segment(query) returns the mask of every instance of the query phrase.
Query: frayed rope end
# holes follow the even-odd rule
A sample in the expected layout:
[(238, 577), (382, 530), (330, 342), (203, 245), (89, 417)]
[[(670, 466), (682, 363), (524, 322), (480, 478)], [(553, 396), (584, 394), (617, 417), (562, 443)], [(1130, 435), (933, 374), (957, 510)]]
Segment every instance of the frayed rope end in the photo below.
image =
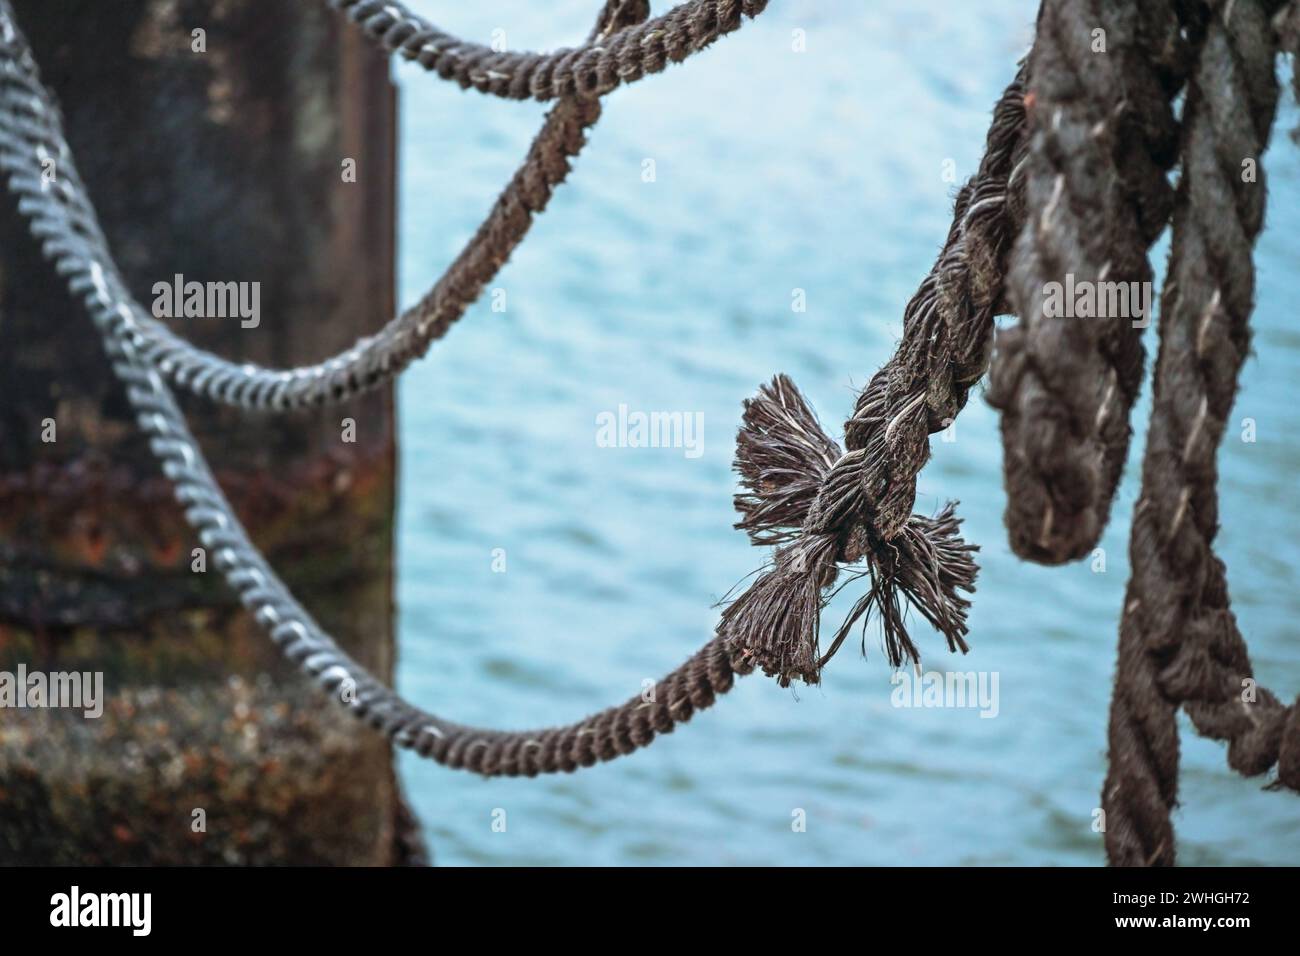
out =
[[(968, 651), (966, 615), (971, 603), (961, 593), (973, 592), (977, 568), (972, 556), (978, 547), (963, 542), (952, 502), (933, 518), (913, 514), (900, 531), (888, 541), (875, 536), (860, 513), (846, 513), (842, 506), (843, 482), (827, 481), (843, 452), (823, 431), (803, 396), (786, 376), (778, 375), (745, 405), (734, 465), (746, 489), (734, 499), (743, 519), (738, 524), (757, 545), (779, 544), (773, 563), (722, 615), (718, 628), (736, 661), (762, 670), (785, 687), (795, 680), (819, 684), (820, 672), (859, 621), (865, 626), (873, 612), (881, 619), (885, 650), (892, 666), (919, 662), (919, 650), (905, 628), (907, 607), (913, 608), (946, 637), (950, 650)], [(856, 602), (824, 656), (819, 649), (820, 616), (841, 570), (848, 570), (852, 581), (869, 580), (869, 590)], [(826, 489), (838, 496), (833, 507), (818, 499)], [(832, 525), (824, 520), (831, 514), (840, 516)], [(865, 560), (865, 570), (850, 567)]]
[(806, 401), (789, 377), (778, 373), (770, 383), (761, 387), (757, 396), (744, 402), (741, 428), (738, 434), (734, 465), (746, 490), (734, 497), (735, 506), (743, 519), (734, 526), (747, 532), (756, 546), (780, 544), (797, 539), (825, 478), (843, 452), (824, 432)]

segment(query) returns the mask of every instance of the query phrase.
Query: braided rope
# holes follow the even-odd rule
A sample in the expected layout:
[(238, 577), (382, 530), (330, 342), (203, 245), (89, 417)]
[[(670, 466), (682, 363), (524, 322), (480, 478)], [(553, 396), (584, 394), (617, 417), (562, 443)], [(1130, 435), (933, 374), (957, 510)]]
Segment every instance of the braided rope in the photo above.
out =
[[(1172, 207), (1172, 190), (1165, 176), (1177, 157), (1177, 129), (1170, 102), (1182, 84), (1183, 45), (1172, 0), (1045, 0), (1040, 13), (1036, 44), (1030, 63), (1031, 137), (1027, 174), (1028, 218), (1015, 246), (1008, 288), (1020, 324), (998, 333), (988, 401), (1001, 412), (1008, 527), (1012, 548), (1021, 558), (1057, 564), (1086, 555), (1103, 532), (1128, 452), (1130, 412), (1140, 389), (1144, 359), (1141, 336), (1151, 314), (1135, 314), (1153, 275), (1146, 251), (1164, 228)], [(1070, 296), (1075, 287), (1096, 292), (1093, 315), (1076, 315)]]
[(1024, 91), (1026, 68), (1024, 63), (996, 104), (979, 170), (957, 195), (952, 227), (938, 259), (904, 309), (902, 339), (893, 357), (876, 373), (857, 398), (854, 413), (844, 424), (847, 453), (831, 482), (845, 492), (844, 505), (859, 510), (883, 540), (892, 539), (906, 523), (915, 501), (916, 477), (930, 457), (929, 435), (950, 426), (988, 365), (994, 316), (1004, 310), (1003, 283), (1007, 253), (1024, 212), (1021, 206), (1025, 116)]
[[(27, 212), (51, 231), (76, 230), (89, 244), (88, 254), (100, 265), (114, 296), (128, 306), (123, 319), (139, 356), (159, 368), (173, 383), (213, 400), (253, 410), (283, 410), (340, 401), (394, 377), (447, 332), (503, 266), (570, 169), (570, 161), (585, 144), (584, 132), (600, 117), (600, 101), (590, 98), (565, 98), (552, 109), (519, 168), (473, 237), (425, 297), (374, 334), (364, 337), (342, 353), (316, 364), (283, 371), (230, 361), (196, 347), (158, 321), (132, 297), (114, 261), (85, 187), (77, 176), (59, 110), (33, 70), (6, 71), (0, 91), (6, 146), (20, 157), (9, 170), (22, 175), (34, 154), (56, 157), (60, 176), (51, 189), (26, 188)], [(610, 27), (649, 11), (645, 0), (624, 4), (610, 3), (627, 11), (608, 18)]]
[(598, 97), (620, 85), (641, 79), (706, 48), (720, 37), (741, 27), (744, 17), (754, 18), (764, 10), (768, 0), (691, 0), (654, 19), (626, 27), (576, 49), (563, 49), (547, 54), (496, 51), (482, 45), (469, 43), (443, 32), (395, 0), (328, 0), (329, 4), (346, 15), (383, 48), (463, 86), (503, 98), (545, 100), (568, 96)]
[(1107, 856), (1116, 865), (1170, 865), (1176, 859), (1170, 813), (1177, 800), (1179, 748), (1175, 712), (1183, 704), (1201, 735), (1229, 741), (1228, 764), (1243, 775), (1261, 774), (1277, 763), (1279, 785), (1300, 791), (1300, 705), (1285, 706), (1262, 687), (1246, 694), (1252, 674), (1248, 651), (1230, 608), (1224, 566), (1212, 550), (1218, 522), (1216, 453), (1234, 400), (1239, 372), (1248, 352), (1254, 288), (1253, 244), (1262, 226), (1266, 194), (1263, 179), (1243, 181), (1242, 160), (1258, 160), (1268, 141), (1278, 95), (1274, 70), (1275, 39), (1268, 19), (1277, 2), (1236, 0), (1215, 10), (1205, 29), (1204, 46), (1190, 80), (1183, 130), (1183, 173), (1177, 194), (1170, 266), (1163, 297), (1153, 411), (1143, 465), (1142, 493), (1134, 515), (1130, 544), (1131, 575), (1121, 622), (1118, 665), (1109, 721), (1109, 768), (1102, 796)]

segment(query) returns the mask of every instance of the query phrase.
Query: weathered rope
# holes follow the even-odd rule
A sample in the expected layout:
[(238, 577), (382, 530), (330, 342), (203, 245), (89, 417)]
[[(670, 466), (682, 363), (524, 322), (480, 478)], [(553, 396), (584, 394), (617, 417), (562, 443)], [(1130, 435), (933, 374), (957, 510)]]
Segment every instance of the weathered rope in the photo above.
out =
[[(87, 306), (142, 427), (212, 560), (283, 652), (354, 712), (382, 730), (395, 742), (448, 765), (488, 774), (528, 774), (569, 770), (633, 751), (709, 704), (758, 663), (787, 680), (791, 671), (764, 646), (763, 616), (783, 612), (759, 606), (755, 624), (734, 605), (726, 611), (713, 640), (648, 694), (564, 728), (511, 733), (461, 727), (411, 706), (352, 661), (294, 598), (253, 545), (217, 485), (162, 376), (139, 351), (131, 325), (132, 305), (110, 263), (98, 262), (95, 253), (102, 237), (92, 215), (83, 221), (75, 204), (65, 216), (42, 214), (49, 205), (35, 173), (44, 150), (30, 141), (30, 109), (15, 109), (12, 94), (0, 102), (0, 162), (44, 252)], [(803, 509), (808, 529), (823, 529), (781, 552), (813, 555), (818, 563), (867, 559), (872, 588), (853, 613), (855, 619), (879, 607), (894, 659), (901, 645), (916, 654), (902, 627), (901, 595), (947, 635), (951, 646), (964, 648), (966, 602), (957, 592), (971, 589), (975, 568), (949, 508), (934, 519), (913, 516), (886, 542), (860, 523), (860, 486), (846, 487), (836, 476), (850, 475), (829, 438), (809, 444), (807, 436), (821, 430), (793, 387), (780, 378), (746, 407), (746, 430), (738, 446), (737, 467), (750, 484), (750, 503), (776, 491), (764, 446), (788, 440), (795, 449), (791, 473), (820, 489), (773, 520), (796, 520)], [(991, 140), (994, 155), (962, 194), (949, 248), (980, 234), (980, 224), (1004, 206), (1011, 151), (1001, 140), (1019, 130), (1019, 96), (1015, 85), (1000, 108)], [(0, 73), (5, 88), (40, 92), (40, 108), (54, 110), (42, 90), (30, 51), (14, 23), (7, 0), (0, 0), (0, 27), (5, 53)], [(84, 191), (72, 157), (64, 151), (60, 193)], [(821, 582), (823, 574), (806, 575), (801, 561), (780, 559), (781, 567), (806, 581)], [(764, 412), (787, 417), (773, 428), (764, 423)], [(977, 209), (971, 198), (991, 189), (992, 195)], [(797, 676), (817, 677), (805, 662)], [(970, 262), (979, 260), (979, 242), (973, 243)], [(954, 277), (967, 270), (952, 260)], [(818, 607), (820, 584), (810, 591)]]
[[(944, 635), (951, 650), (965, 650), (967, 600), (959, 592), (973, 590), (977, 568), (970, 554), (976, 549), (960, 540), (951, 503), (934, 519), (912, 514), (917, 475), (930, 456), (928, 435), (949, 426), (987, 365), (994, 315), (1001, 309), (1003, 264), (1020, 217), (1014, 171), (1024, 145), (1024, 66), (997, 103), (979, 170), (958, 194), (949, 235), (936, 263), (904, 310), (903, 337), (895, 354), (861, 393), (845, 429), (847, 454), (822, 432), (792, 382), (781, 376), (746, 405), (745, 423), (737, 442), (737, 467), (747, 488), (735, 501), (744, 518), (738, 525), (758, 544), (780, 544), (772, 564), (724, 614), (721, 629), (736, 652), (785, 684), (796, 679), (816, 684), (822, 666), (841, 645), (854, 623), (876, 612), (881, 619), (887, 655), (894, 666), (919, 655), (905, 628), (902, 598)], [(865, 560), (870, 587), (841, 625), (826, 655), (819, 649), (819, 616), (841, 567)]]
[(950, 426), (988, 365), (994, 316), (1005, 310), (1003, 291), (1006, 257), (1023, 212), (1023, 153), (1025, 145), (1024, 64), (995, 107), (984, 156), (976, 175), (958, 192), (952, 229), (935, 264), (904, 310), (902, 339), (893, 357), (876, 373), (857, 398), (853, 416), (845, 422), (847, 460), (844, 481), (858, 488), (854, 502), (885, 541), (893, 538), (908, 519), (915, 500), (916, 477), (930, 457), (929, 435)]
[[(430, 291), (419, 301), (373, 335), (364, 337), (344, 352), (314, 365), (282, 370), (228, 360), (194, 346), (157, 320), (131, 297), (101, 231), (93, 204), (77, 176), (64, 173), (74, 166), (57, 107), (33, 71), (8, 71), (0, 88), (0, 107), (9, 115), (2, 134), (11, 148), (23, 157), (12, 170), (21, 174), (31, 166), (26, 160), (37, 152), (56, 158), (60, 175), (50, 189), (26, 189), (27, 214), (41, 220), (43, 229), (57, 231), (61, 223), (81, 233), (116, 297), (129, 307), (122, 319), (140, 356), (160, 369), (174, 384), (213, 400), (253, 410), (283, 410), (340, 401), (392, 378), (418, 358), (458, 320), (505, 263), (570, 170), (570, 161), (585, 145), (585, 133), (600, 117), (601, 103), (592, 97), (566, 97), (553, 107), (525, 159), (478, 230)], [(648, 0), (609, 0), (592, 38), (620, 29), (649, 14)]]
[[(893, 540), (883, 541), (863, 522), (853, 502), (860, 493), (856, 484), (839, 478), (855, 469), (837, 470), (848, 456), (824, 433), (796, 386), (781, 374), (745, 404), (735, 464), (746, 490), (735, 498), (744, 519), (739, 523), (757, 544), (780, 543), (771, 566), (723, 613), (719, 629), (735, 659), (761, 668), (785, 687), (795, 679), (817, 684), (821, 669), (842, 643), (854, 624), (876, 612), (881, 619), (887, 653), (892, 664), (920, 657), (904, 625), (904, 601), (946, 636), (950, 650), (966, 651), (966, 613), (970, 602), (959, 593), (973, 591), (977, 568), (971, 556), (977, 548), (962, 541), (951, 502), (935, 519), (913, 514)], [(841, 569), (862, 561), (868, 566), (852, 575), (869, 580), (868, 592), (858, 600), (824, 656), (819, 649), (819, 617)]]
[(343, 12), (382, 47), (464, 87), (504, 98), (545, 100), (568, 96), (599, 96), (622, 84), (641, 79), (706, 48), (716, 39), (741, 27), (744, 17), (754, 18), (766, 8), (768, 0), (691, 0), (654, 19), (626, 27), (575, 49), (562, 49), (548, 54), (500, 51), (458, 39), (438, 29), (395, 0), (328, 0), (331, 6)]
[[(1001, 411), (1008, 531), (1016, 555), (1051, 564), (1079, 558), (1093, 548), (1105, 527), (1127, 455), (1130, 435), (1129, 415), (1141, 385), (1144, 358), (1141, 334), (1151, 314), (1139, 314), (1153, 274), (1146, 252), (1164, 228), (1172, 207), (1172, 190), (1165, 176), (1177, 157), (1177, 129), (1170, 103), (1185, 78), (1185, 47), (1172, 0), (1044, 0), (1029, 76), (1031, 139), (1027, 172), (1028, 216), (1013, 253), (1009, 292), (1020, 324), (997, 333), (988, 400)], [(1093, 294), (1078, 314), (1073, 289), (1089, 290)]]
[(1229, 741), (1228, 764), (1243, 775), (1261, 774), (1277, 764), (1279, 785), (1300, 791), (1300, 706), (1285, 706), (1266, 690), (1254, 687), (1247, 648), (1230, 609), (1224, 567), (1212, 548), (1218, 522), (1216, 453), (1235, 397), (1238, 375), (1248, 351), (1254, 288), (1253, 244), (1262, 226), (1266, 195), (1262, 169), (1254, 179), (1243, 176), (1243, 162), (1258, 163), (1268, 141), (1278, 96), (1274, 71), (1275, 36), (1268, 20), (1277, 2), (1236, 0), (1215, 7), (1204, 29), (1204, 44), (1190, 80), (1182, 132), (1183, 169), (1177, 195), (1169, 270), (1162, 298), (1153, 409), (1143, 467), (1142, 493), (1134, 514), (1130, 545), (1131, 572), (1120, 629), (1119, 657), (1109, 723), (1109, 769), (1102, 795), (1107, 856), (1116, 865), (1169, 865), (1175, 861), (1175, 845), (1170, 813), (1177, 800), (1179, 747), (1175, 713), (1181, 703), (1202, 735)]
[[(216, 482), (165, 380), (136, 350), (127, 320), (132, 304), (119, 295), (85, 235), (63, 229), (60, 221), (35, 217), (35, 193), (39, 191), (40, 156), (10, 131), (10, 111), (0, 108), (0, 163), (43, 251), (67, 280), (74, 297), (85, 303), (152, 450), (186, 510), (184, 515), (240, 600), (285, 654), (337, 701), (387, 735), (398, 746), (410, 748), (445, 765), (491, 775), (529, 775), (569, 771), (632, 752), (707, 707), (749, 668), (732, 664), (722, 640), (715, 638), (652, 689), (623, 704), (564, 727), (505, 733), (452, 723), (412, 706), (350, 658), (295, 599), (251, 541)], [(0, 0), (0, 76), (37, 78), (36, 66), (7, 0)], [(79, 186), (81, 180), (69, 155), (59, 167), (59, 177)]]
[[(566, 727), (510, 733), (460, 726), (412, 706), (357, 665), (296, 601), (252, 543), (216, 483), (162, 375), (204, 392), (217, 372), (180, 373), (148, 351), (155, 346), (115, 267), (62, 134), (56, 107), (45, 91), (7, 0), (0, 1), (0, 165), (44, 253), (84, 301), (153, 450), (214, 562), (279, 647), (325, 690), (394, 741), (444, 764), (492, 775), (527, 775), (576, 769), (632, 752), (709, 705), (741, 675), (759, 667), (782, 682), (815, 681), (857, 621), (879, 614), (891, 663), (919, 656), (903, 621), (908, 604), (963, 652), (976, 567), (950, 504), (933, 519), (912, 514), (916, 476), (929, 457), (929, 435), (951, 424), (988, 362), (993, 316), (1006, 308), (1007, 258), (1016, 234), (1022, 236), (1011, 295), (1023, 304), (1032, 271), (1080, 263), (1094, 277), (1150, 275), (1145, 251), (1163, 225), (1170, 199), (1162, 181), (1174, 157), (1169, 103), (1180, 81), (1184, 31), (1198, 53), (1182, 130), (1183, 175), (1175, 203), (1173, 252), (1165, 291), (1152, 423), (1130, 549), (1133, 569), (1124, 611), (1110, 729), (1110, 770), (1103, 796), (1108, 854), (1114, 863), (1170, 863), (1175, 855), (1169, 813), (1177, 798), (1177, 706), (1184, 705), (1199, 733), (1230, 742), (1229, 763), (1245, 775), (1278, 767), (1278, 785), (1300, 790), (1300, 710), (1253, 686), (1248, 652), (1230, 610), (1224, 568), (1211, 549), (1217, 526), (1215, 451), (1224, 431), (1248, 342), (1254, 276), (1250, 250), (1263, 220), (1264, 186), (1240, 177), (1240, 163), (1264, 150), (1276, 103), (1271, 18), (1279, 0), (1231, 0), (1171, 27), (1173, 6), (1047, 1), (1030, 70), (1036, 109), (1054, 119), (1038, 128), (1027, 160), (1025, 67), (999, 101), (978, 174), (958, 193), (952, 228), (939, 259), (906, 308), (900, 349), (860, 394), (841, 452), (788, 378), (779, 375), (746, 404), (735, 463), (745, 489), (735, 498), (743, 527), (757, 544), (778, 546), (772, 567), (724, 611), (713, 640), (649, 692)], [(628, 45), (647, 9), (644, 0), (609, 0), (589, 47), (527, 62), (503, 82), (477, 48), (445, 47), (431, 33), (415, 45), (401, 6), (337, 0), (378, 39), (467, 84), (486, 89), (560, 90), (551, 167), (558, 183), (599, 108), (587, 98), (640, 73)], [(1054, 560), (1101, 531), (1128, 440), (1127, 414), (1141, 369), (1140, 343), (1114, 329), (1071, 341), (1122, 395), (1095, 401), (1091, 430), (1074, 428), (1099, 451), (1099, 480), (1077, 482), (1038, 470), (1032, 477), (1051, 495), (1066, 487), (1065, 525), (1034, 524), (1039, 560)], [(1105, 19), (1120, 63), (1088, 76), (1074, 49), (1054, 64), (1048, 43), (1069, 46), (1084, 14)], [(819, 619), (831, 587), (843, 571), (869, 584), (824, 654), (818, 645)], [(1030, 312), (1022, 361), (1008, 394), (1023, 406), (1026, 375), (1056, 382), (1034, 344), (1045, 325)], [(718, 24), (704, 16), (663, 48), (690, 51), (682, 35), (701, 37)], [(240, 402), (271, 405), (286, 395), (268, 385), (243, 392)], [(57, 183), (42, 183), (40, 161), (54, 152), (60, 161)], [(724, 4), (728, 16), (761, 11), (763, 4)], [(1096, 246), (1093, 228), (1112, 229), (1110, 251)], [(1064, 371), (1061, 380), (1089, 384), (1091, 372)], [(1040, 494), (1035, 518), (1058, 513)], [(519, 211), (511, 209), (501, 227), (519, 229)], [(1047, 401), (1068, 404), (1072, 397), (1046, 388)], [(487, 278), (470, 292), (459, 290), (461, 312)], [(346, 378), (343, 393), (374, 381)], [(1178, 2), (1179, 14), (1211, 8)], [(1123, 429), (1110, 415), (1123, 402)]]

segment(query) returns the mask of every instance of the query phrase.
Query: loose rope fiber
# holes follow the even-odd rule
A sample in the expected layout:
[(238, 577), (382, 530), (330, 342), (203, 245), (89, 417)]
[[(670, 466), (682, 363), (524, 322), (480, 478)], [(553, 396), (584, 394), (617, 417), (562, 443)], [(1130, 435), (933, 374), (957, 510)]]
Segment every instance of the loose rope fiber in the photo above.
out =
[(600, 96), (620, 85), (641, 79), (706, 48), (721, 36), (739, 29), (745, 17), (754, 18), (766, 8), (768, 0), (692, 0), (677, 6), (658, 18), (626, 27), (575, 49), (563, 49), (547, 54), (499, 51), (463, 41), (438, 29), (395, 0), (328, 0), (382, 47), (464, 87), (503, 98), (547, 100), (567, 96)]
[[(473, 237), (426, 296), (373, 335), (364, 337), (342, 353), (313, 365), (281, 370), (227, 360), (192, 345), (156, 319), (132, 298), (111, 254), (84, 186), (75, 177), (63, 176), (48, 190), (27, 190), (32, 213), (53, 228), (65, 221), (89, 242), (91, 257), (99, 263), (115, 296), (129, 307), (122, 317), (138, 353), (162, 371), (174, 384), (215, 401), (258, 411), (278, 411), (342, 401), (390, 379), (426, 353), (432, 343), (446, 334), (503, 266), (570, 169), (570, 162), (585, 144), (585, 131), (597, 121), (601, 111), (599, 100), (584, 96), (563, 98), (552, 110), (523, 162)], [(38, 148), (59, 159), (59, 170), (72, 160), (58, 108), (33, 71), (10, 72), (0, 95), (15, 136), (29, 149)], [(592, 39), (624, 28), (650, 12), (646, 0), (609, 0)]]
[[(1164, 229), (1172, 207), (1172, 189), (1165, 175), (1177, 157), (1177, 129), (1170, 102), (1183, 84), (1185, 48), (1171, 0), (1046, 0), (1042, 6), (1029, 78), (1031, 136), (1028, 167), (1028, 215), (1013, 256), (1008, 290), (1020, 324), (998, 333), (988, 401), (1001, 412), (1008, 527), (1012, 549), (1022, 558), (1052, 564), (1080, 558), (1093, 549), (1106, 524), (1128, 451), (1130, 412), (1140, 389), (1144, 360), (1141, 334), (1151, 315), (1133, 315), (1153, 275), (1146, 251)], [(1077, 315), (1067, 295), (1076, 287), (1096, 290), (1094, 315)], [(1056, 299), (1045, 295), (1054, 284)]]
[(1266, 195), (1262, 169), (1249, 181), (1242, 174), (1243, 159), (1258, 161), (1267, 145), (1278, 96), (1274, 68), (1276, 38), (1268, 21), (1278, 2), (1236, 0), (1213, 9), (1188, 93), (1183, 130), (1183, 172), (1177, 196), (1169, 269), (1162, 300), (1153, 410), (1143, 465), (1142, 492), (1134, 514), (1130, 544), (1131, 573), (1120, 628), (1119, 657), (1109, 723), (1109, 769), (1102, 795), (1107, 856), (1116, 865), (1172, 865), (1176, 859), (1171, 813), (1177, 801), (1179, 746), (1175, 712), (1183, 704), (1200, 734), (1229, 742), (1228, 765), (1244, 775), (1261, 774), (1277, 763), (1278, 785), (1300, 791), (1300, 703), (1287, 707), (1264, 688), (1254, 688), (1249, 653), (1230, 608), (1224, 565), (1212, 550), (1218, 524), (1216, 455), (1233, 404), (1240, 370), (1248, 352), (1255, 276), (1251, 250), (1263, 223)]

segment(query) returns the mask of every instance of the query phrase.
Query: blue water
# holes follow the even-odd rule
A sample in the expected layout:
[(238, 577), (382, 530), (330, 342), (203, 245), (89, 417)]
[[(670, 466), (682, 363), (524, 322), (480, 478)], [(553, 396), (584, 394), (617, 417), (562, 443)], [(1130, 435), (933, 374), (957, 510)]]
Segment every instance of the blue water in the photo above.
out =
[[(572, 176), (494, 284), (506, 292), (504, 313), (484, 300), (401, 381), (400, 690), (454, 720), (515, 728), (564, 723), (635, 694), (710, 638), (719, 598), (764, 559), (732, 525), (732, 445), (742, 400), (779, 369), (793, 376), (836, 435), (858, 387), (892, 354), (904, 305), (945, 237), (953, 193), (944, 162), (963, 180), (976, 169), (990, 110), (1031, 36), (1034, 0), (955, 4), (898, 0), (861, 4), (774, 0), (768, 13), (696, 58), (613, 94)], [(997, 418), (977, 395), (920, 478), (918, 511), (960, 498), (967, 536), (983, 546), (969, 657), (950, 659), (936, 634), (920, 634), (926, 666), (999, 673), (999, 713), (891, 707), (890, 673), (873, 634), (867, 660), (848, 647), (827, 668), (823, 687), (791, 692), (755, 675), (686, 726), (632, 757), (560, 778), (488, 781), (404, 755), (400, 769), (440, 864), (1101, 864), (1104, 851), (1091, 823), (1105, 769), (1105, 726), (1146, 405), (1138, 410), (1133, 458), (1106, 538), (1104, 574), (1083, 563), (1051, 570), (1018, 562), (1005, 545)], [(1221, 551), (1260, 681), (1286, 698), (1300, 689), (1299, 597), (1294, 586), (1300, 511), (1293, 494), (1300, 412), (1287, 387), (1300, 375), (1296, 231), (1300, 231), (1300, 156), (1282, 133), (1264, 160), (1273, 191), (1268, 230), (1260, 244), (1256, 349), (1233, 417), (1255, 419), (1258, 441), (1245, 444), (1231, 428), (1223, 450)], [(400, 300), (413, 303), (471, 235), (539, 127), (544, 107), (486, 99), (401, 64)], [(1196, 738), (1185, 720), (1179, 859), (1191, 865), (1300, 863), (1300, 802), (1228, 772), (1221, 745)], [(598, 0), (416, 4), (442, 27), (486, 43), (502, 27), (512, 48), (554, 48), (586, 37)], [(596, 415), (618, 408), (703, 413), (703, 450), (598, 447)], [(806, 312), (792, 311), (792, 289), (806, 290)], [(806, 53), (791, 51), (794, 29), (806, 31)], [(643, 160), (654, 159), (655, 182), (642, 182)], [(1298, 122), (1288, 96), (1281, 128)]]

